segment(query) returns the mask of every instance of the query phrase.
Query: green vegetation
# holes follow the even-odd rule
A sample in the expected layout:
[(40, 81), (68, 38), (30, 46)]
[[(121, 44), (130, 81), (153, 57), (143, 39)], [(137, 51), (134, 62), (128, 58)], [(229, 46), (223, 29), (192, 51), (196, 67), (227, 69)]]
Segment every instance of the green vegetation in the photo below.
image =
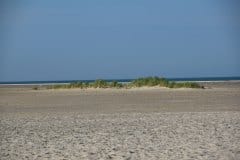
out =
[(116, 81), (108, 82), (104, 80), (100, 80), (100, 79), (93, 82), (75, 82), (68, 84), (62, 84), (54, 85), (47, 87), (50, 89), (56, 89), (75, 88), (79, 88), (83, 89), (90, 88), (126, 88), (143, 87), (145, 86), (150, 87), (157, 86), (161, 87), (174, 88), (205, 88), (197, 83), (191, 82), (173, 82), (168, 80), (164, 78), (156, 77), (147, 77), (145, 78), (139, 78), (129, 83), (124, 84)]
[(149, 77), (145, 78), (141, 78), (137, 79), (132, 82), (131, 82), (133, 86), (138, 87), (149, 86), (149, 87), (153, 86), (157, 86), (171, 88), (203, 88), (203, 86), (201, 86), (197, 83), (191, 82), (174, 82), (168, 81), (168, 80), (164, 78), (154, 77)]
[(154, 77), (148, 77), (146, 78), (140, 78), (135, 80), (131, 82), (133, 86), (137, 87), (150, 86), (148, 87), (154, 86), (158, 86), (167, 87), (169, 83), (169, 81), (164, 78)]
[(92, 82), (92, 86), (95, 88), (107, 88), (109, 85), (106, 81), (102, 80), (96, 80), (93, 84)]
[(123, 88), (124, 87), (123, 84), (116, 81), (114, 81), (110, 83), (110, 87), (113, 88)]
[(38, 90), (39, 88), (36, 86), (31, 89), (35, 90)]

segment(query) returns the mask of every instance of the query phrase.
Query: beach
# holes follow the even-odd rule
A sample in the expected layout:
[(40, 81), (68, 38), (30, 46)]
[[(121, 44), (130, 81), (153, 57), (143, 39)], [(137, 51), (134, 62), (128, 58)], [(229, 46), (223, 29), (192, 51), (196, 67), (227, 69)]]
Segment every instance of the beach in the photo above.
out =
[(1, 159), (85, 159), (174, 159), (187, 159), (236, 160), (240, 159), (240, 81), (234, 82), (202, 82), (206, 89), (183, 89), (185, 88), (174, 89), (155, 87), (146, 87), (130, 89), (46, 89), (34, 90), (28, 86), (0, 86), (0, 155)]

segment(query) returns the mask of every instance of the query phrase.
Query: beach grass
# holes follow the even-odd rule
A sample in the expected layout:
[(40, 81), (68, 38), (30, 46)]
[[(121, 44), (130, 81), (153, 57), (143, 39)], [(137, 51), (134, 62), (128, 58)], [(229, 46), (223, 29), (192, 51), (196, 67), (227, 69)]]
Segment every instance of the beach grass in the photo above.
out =
[(35, 86), (31, 89), (35, 90), (39, 90), (39, 87)]
[(204, 88), (204, 87), (194, 82), (178, 82), (170, 81), (165, 78), (163, 78), (155, 76), (156, 77), (151, 77), (139, 78), (132, 81), (128, 83), (120, 83), (116, 81), (109, 82), (104, 80), (99, 79), (94, 81), (95, 82), (83, 82), (81, 81), (75, 82), (68, 84), (59, 84), (48, 86), (48, 89), (62, 89), (79, 88), (83, 89), (92, 88), (129, 88), (148, 87), (152, 87), (156, 86), (170, 88)]

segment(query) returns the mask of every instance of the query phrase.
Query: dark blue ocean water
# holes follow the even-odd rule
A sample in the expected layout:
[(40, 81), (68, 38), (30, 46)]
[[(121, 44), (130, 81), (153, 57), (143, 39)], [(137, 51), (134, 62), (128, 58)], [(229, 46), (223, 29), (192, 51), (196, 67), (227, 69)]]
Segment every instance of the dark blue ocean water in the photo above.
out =
[[(225, 81), (240, 80), (240, 77), (200, 77), (198, 78), (167, 78), (168, 80), (173, 81)], [(4, 82), (0, 82), (0, 84), (53, 84), (70, 83), (79, 81), (84, 82), (92, 82), (96, 80), (58, 80), (56, 81), (20, 81)], [(104, 79), (109, 82), (115, 81), (122, 82), (130, 82), (134, 80), (135, 79)]]

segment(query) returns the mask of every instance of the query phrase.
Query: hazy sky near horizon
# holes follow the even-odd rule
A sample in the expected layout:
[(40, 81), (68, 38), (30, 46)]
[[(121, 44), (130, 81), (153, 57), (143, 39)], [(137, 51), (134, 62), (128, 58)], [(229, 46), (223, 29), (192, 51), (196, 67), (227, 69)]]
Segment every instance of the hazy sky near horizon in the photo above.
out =
[(3, 0), (0, 4), (0, 81), (53, 80), (94, 79), (101, 78), (105, 79), (131, 78), (154, 75), (168, 77), (240, 76), (240, 2), (236, 0), (201, 0), (197, 1), (189, 0), (180, 1), (176, 0), (83, 0), (73, 0), (69, 1), (63, 0), (43, 0), (39, 1), (27, 0), (11, 1)]

